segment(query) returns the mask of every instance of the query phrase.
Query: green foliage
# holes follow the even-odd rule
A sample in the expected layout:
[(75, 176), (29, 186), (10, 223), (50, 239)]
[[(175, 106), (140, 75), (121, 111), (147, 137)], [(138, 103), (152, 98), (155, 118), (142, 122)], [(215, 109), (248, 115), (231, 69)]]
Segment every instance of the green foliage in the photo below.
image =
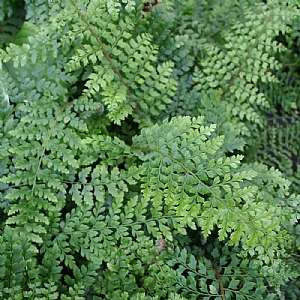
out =
[[(296, 1), (241, 1), (163, 0), (150, 4), (143, 0), (127, 1), (108, 0), (70, 1), (27, 0), (23, 3), (16, 1), (0, 1), (0, 21), (4, 28), (0, 32), (0, 232), (0, 294), (3, 299), (227, 299), (299, 299), (300, 202), (299, 189), (299, 85), (299, 9)], [(20, 10), (22, 14), (12, 31), (6, 30)]]
[(299, 131), (299, 98), (298, 94), (299, 86), (299, 73), (298, 75), (299, 58), (297, 57), (294, 49), (298, 47), (299, 30), (297, 29), (288, 35), (279, 38), (288, 48), (287, 52), (279, 56), (282, 61), (283, 68), (275, 73), (279, 80), (279, 82), (268, 85), (261, 85), (261, 91), (263, 91), (271, 105), (267, 111), (264, 111), (264, 126), (269, 130), (263, 130), (260, 135), (256, 137), (255, 141), (253, 146), (260, 149), (252, 153), (256, 155), (250, 155), (251, 159), (260, 160), (266, 164), (275, 166), (280, 170), (285, 173), (287, 178), (293, 183), (292, 188), (294, 192), (299, 193), (300, 182), (299, 163), (300, 157), (299, 144), (297, 138), (297, 134)]
[(25, 14), (23, 1), (19, 1), (13, 0), (9, 1), (5, 0), (1, 0), (0, 3), (0, 47), (12, 41), (13, 37), (17, 34), (24, 20)]

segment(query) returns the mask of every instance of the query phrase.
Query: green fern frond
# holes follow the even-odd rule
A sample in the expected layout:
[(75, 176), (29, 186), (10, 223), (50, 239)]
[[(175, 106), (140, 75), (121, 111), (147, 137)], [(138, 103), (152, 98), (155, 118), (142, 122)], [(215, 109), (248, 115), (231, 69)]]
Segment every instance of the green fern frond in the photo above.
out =
[[(139, 150), (137, 154), (140, 159), (144, 161), (144, 169), (142, 183), (144, 196), (151, 199), (153, 207), (152, 212), (157, 211), (162, 204), (164, 214), (170, 217), (171, 225), (180, 233), (185, 234), (186, 226), (195, 229), (197, 223), (205, 236), (209, 236), (214, 228), (218, 227), (220, 241), (228, 237), (233, 244), (241, 241), (249, 246), (259, 241), (263, 247), (269, 247), (275, 241), (271, 238), (272, 232), (281, 232), (280, 221), (274, 217), (275, 211), (280, 211), (280, 207), (260, 201), (256, 197), (258, 189), (255, 185), (243, 187), (243, 181), (251, 180), (257, 176), (256, 171), (233, 171), (240, 165), (242, 156), (225, 157), (222, 149), (223, 137), (209, 138), (216, 126), (202, 127), (203, 118), (180, 117), (172, 119), (169, 123), (165, 122), (160, 126), (156, 125), (154, 127), (142, 130), (141, 136), (134, 138), (133, 147)], [(271, 225), (265, 228), (261, 220)]]

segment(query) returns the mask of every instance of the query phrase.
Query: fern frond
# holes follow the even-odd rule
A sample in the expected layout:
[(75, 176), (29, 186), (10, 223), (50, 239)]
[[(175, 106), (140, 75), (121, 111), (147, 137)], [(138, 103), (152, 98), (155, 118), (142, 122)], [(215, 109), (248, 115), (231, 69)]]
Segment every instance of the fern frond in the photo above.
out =
[[(222, 153), (223, 138), (218, 136), (214, 138), (210, 138), (216, 126), (202, 127), (203, 118), (180, 117), (172, 119), (169, 123), (165, 122), (160, 126), (156, 125), (151, 128), (142, 130), (141, 136), (134, 138), (133, 147), (138, 149), (137, 154), (140, 159), (144, 161), (143, 182), (143, 195), (152, 200), (153, 206), (152, 212), (159, 211), (162, 205), (164, 214), (170, 218), (171, 226), (184, 235), (187, 226), (195, 229), (197, 223), (205, 236), (209, 236), (215, 227), (218, 227), (219, 239), (222, 240), (228, 237), (233, 244), (242, 241), (249, 246), (259, 241), (263, 247), (269, 247), (274, 241), (271, 237), (271, 232), (281, 232), (279, 217), (275, 223), (274, 213), (281, 208), (267, 203), (258, 201), (256, 197), (258, 190), (256, 185), (243, 187), (243, 181), (255, 178), (258, 174), (254, 171), (233, 171), (240, 165), (242, 156), (225, 157)], [(265, 228), (261, 221), (262, 219), (270, 225)]]
[[(252, 122), (261, 123), (260, 118), (254, 108), (254, 105), (263, 106), (269, 106), (264, 95), (258, 91), (257, 84), (259, 81), (266, 82), (275, 82), (277, 78), (270, 72), (281, 67), (274, 57), (270, 57), (268, 53), (271, 48), (273, 52), (280, 52), (285, 50), (284, 46), (273, 39), (281, 32), (287, 33), (290, 29), (288, 22), (296, 18), (298, 13), (296, 10), (294, 15), (287, 16), (286, 7), (277, 5), (271, 6), (257, 5), (254, 11), (250, 9), (244, 11), (244, 20), (236, 22), (228, 31), (224, 36), (225, 41), (223, 45), (219, 46), (208, 43), (206, 47), (207, 53), (209, 60), (203, 59), (200, 62), (200, 68), (197, 68), (194, 78), (198, 90), (205, 91), (216, 88), (221, 88), (223, 91), (222, 99), (228, 102), (228, 109), (242, 120), (246, 119)], [(238, 107), (235, 103), (239, 103)]]

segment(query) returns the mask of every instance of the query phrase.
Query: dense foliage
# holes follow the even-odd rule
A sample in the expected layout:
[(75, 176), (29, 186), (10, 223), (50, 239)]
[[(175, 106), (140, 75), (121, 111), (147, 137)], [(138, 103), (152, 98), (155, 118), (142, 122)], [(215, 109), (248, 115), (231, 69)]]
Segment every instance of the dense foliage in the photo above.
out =
[(149, 2), (141, 0), (36, 0), (14, 1), (0, 0), (0, 211), (0, 299), (244, 299), (300, 299), (300, 251), (300, 208), (299, 83), (300, 9), (297, 1), (213, 0), (164, 0)]

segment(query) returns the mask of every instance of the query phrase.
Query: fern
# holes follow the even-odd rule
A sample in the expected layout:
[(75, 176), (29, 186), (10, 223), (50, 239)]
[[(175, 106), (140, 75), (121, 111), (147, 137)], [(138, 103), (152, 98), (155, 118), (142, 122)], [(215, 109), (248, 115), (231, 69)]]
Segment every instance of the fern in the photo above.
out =
[(297, 68), (293, 65), (287, 72), (282, 65), (299, 63), (296, 56), (299, 12), (296, 1), (287, 3), (225, 0), (224, 5), (211, 1), (159, 1), (152, 4), (142, 0), (130, 1), (26, 1), (24, 9), (2, 1), (3, 11), (0, 20), (6, 27), (20, 8), (24, 12), (17, 30), (1, 43), (0, 56), (0, 207), (1, 211), (0, 228), (0, 294), (3, 299), (270, 299), (298, 298), (299, 294), (299, 195), (297, 132), (298, 127)]
[(299, 103), (299, 97), (297, 93), (298, 89), (298, 75), (297, 73), (299, 62), (298, 58), (292, 50), (294, 46), (293, 40), (297, 42), (298, 31), (295, 31), (288, 35), (284, 39), (280, 37), (283, 42), (289, 46), (289, 51), (284, 55), (279, 56), (283, 62), (283, 68), (275, 74), (280, 81), (269, 85), (261, 85), (261, 89), (272, 104), (270, 110), (263, 110), (264, 121), (266, 130), (256, 138), (255, 147), (259, 149), (256, 153), (256, 157), (252, 159), (260, 160), (266, 164), (275, 166), (285, 173), (287, 177), (293, 182), (292, 188), (297, 194), (299, 191), (299, 148), (297, 139), (297, 135), (299, 124), (299, 116), (298, 111)]

